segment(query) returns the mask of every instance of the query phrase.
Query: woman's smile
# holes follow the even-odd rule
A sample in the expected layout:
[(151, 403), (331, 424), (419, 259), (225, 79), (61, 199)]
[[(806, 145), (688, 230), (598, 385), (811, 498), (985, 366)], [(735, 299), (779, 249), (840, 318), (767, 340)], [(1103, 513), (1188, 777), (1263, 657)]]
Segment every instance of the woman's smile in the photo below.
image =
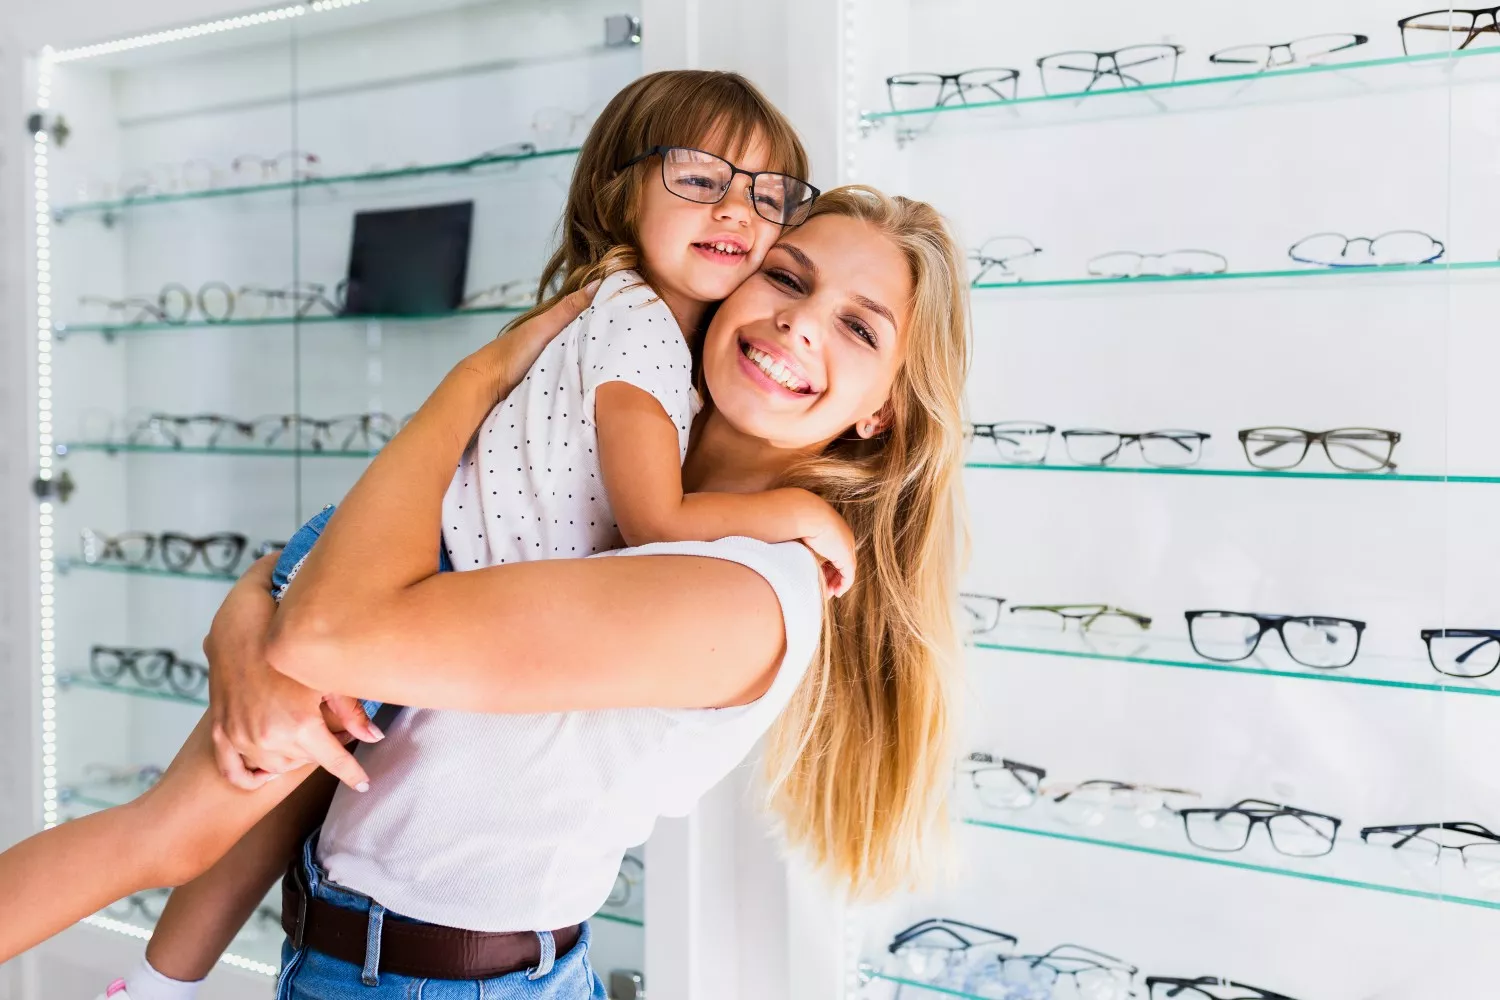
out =
[(741, 368), (747, 371), (753, 381), (784, 393), (799, 396), (813, 396), (818, 392), (800, 364), (785, 353), (762, 341), (750, 341), (741, 337), (739, 344), (742, 361)]

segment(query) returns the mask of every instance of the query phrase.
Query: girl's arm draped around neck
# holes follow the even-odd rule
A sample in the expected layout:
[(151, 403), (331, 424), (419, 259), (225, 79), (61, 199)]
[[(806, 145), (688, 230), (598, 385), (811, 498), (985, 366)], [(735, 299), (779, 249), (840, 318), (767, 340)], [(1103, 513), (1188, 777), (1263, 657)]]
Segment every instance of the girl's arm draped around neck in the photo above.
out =
[(382, 450), (338, 509), (287, 594), (272, 626), (266, 657), (273, 667), (312, 688), (419, 707), (499, 712), (533, 712), (640, 706), (702, 708), (747, 704), (768, 690), (784, 651), (784, 627), (778, 599), (767, 580), (745, 565), (709, 557), (666, 555), (545, 561), (437, 575), (442, 498), (472, 433), (492, 406), (517, 384), (538, 353), (587, 303), (586, 297), (563, 317), (546, 314), (480, 350), (453, 369), (405, 428)]

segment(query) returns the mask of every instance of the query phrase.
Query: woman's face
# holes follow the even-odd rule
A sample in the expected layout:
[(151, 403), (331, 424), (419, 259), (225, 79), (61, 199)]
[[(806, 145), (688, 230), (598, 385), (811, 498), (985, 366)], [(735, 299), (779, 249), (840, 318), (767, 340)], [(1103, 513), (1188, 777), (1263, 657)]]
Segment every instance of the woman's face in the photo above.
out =
[(721, 304), (704, 339), (703, 372), (715, 409), (739, 431), (786, 450), (818, 450), (852, 428), (866, 438), (884, 428), (884, 408), (905, 352), (912, 285), (908, 266), (899, 249), (870, 225), (852, 218), (820, 216), (789, 232), (769, 251), (761, 267)]

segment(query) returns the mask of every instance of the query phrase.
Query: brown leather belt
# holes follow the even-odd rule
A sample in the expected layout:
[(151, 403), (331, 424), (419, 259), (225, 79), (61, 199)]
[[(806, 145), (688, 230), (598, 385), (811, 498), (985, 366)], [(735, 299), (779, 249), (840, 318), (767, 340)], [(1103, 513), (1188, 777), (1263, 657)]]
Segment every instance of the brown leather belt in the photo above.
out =
[[(486, 933), (390, 918), (383, 922), (380, 946), (379, 971), (416, 978), (456, 980), (488, 979), (537, 967), (541, 958), (539, 941), (535, 932)], [(303, 875), (300, 855), (282, 880), (282, 927), (295, 947), (305, 947), (360, 967), (365, 961), (369, 913), (348, 909), (309, 896), (303, 887)], [(553, 931), (557, 959), (572, 949), (579, 939), (582, 927), (575, 925)]]

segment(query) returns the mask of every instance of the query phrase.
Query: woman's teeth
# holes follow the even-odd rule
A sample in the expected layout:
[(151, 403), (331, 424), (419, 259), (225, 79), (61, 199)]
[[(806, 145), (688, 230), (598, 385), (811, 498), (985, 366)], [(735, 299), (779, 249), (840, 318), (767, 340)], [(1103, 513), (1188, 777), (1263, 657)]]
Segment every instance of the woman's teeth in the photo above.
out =
[(743, 349), (743, 354), (774, 381), (794, 392), (803, 393), (809, 392), (811, 387), (769, 355), (746, 344)]

